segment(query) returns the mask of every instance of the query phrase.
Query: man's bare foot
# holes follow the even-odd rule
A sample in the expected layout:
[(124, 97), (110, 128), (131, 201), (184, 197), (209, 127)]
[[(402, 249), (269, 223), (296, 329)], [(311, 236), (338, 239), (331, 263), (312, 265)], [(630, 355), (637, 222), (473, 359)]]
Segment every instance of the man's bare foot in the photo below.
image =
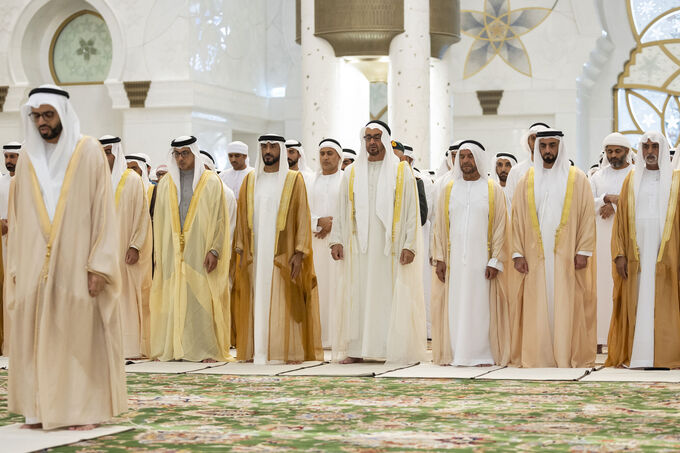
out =
[(493, 365), (490, 364), (478, 364), (477, 367), (489, 367)]
[(254, 363), (254, 359), (248, 359), (250, 360), (246, 360), (245, 363)]
[(136, 357), (128, 358), (124, 359), (127, 361), (131, 361), (142, 360), (145, 358), (140, 356), (141, 357)]
[(339, 362), (341, 364), (363, 363), (363, 358), (347, 357)]
[(217, 363), (217, 361), (216, 360), (211, 358), (206, 358), (208, 359), (204, 359), (203, 358), (202, 363)]
[(42, 429), (42, 423), (37, 423), (33, 424), (22, 424), (20, 428), (21, 429)]
[(84, 425), (77, 425), (69, 427), (68, 430), (73, 431), (87, 431), (92, 430), (99, 427), (101, 425), (97, 424), (88, 424)]
[(295, 365), (303, 363), (302, 361), (287, 361), (286, 364), (289, 365)]

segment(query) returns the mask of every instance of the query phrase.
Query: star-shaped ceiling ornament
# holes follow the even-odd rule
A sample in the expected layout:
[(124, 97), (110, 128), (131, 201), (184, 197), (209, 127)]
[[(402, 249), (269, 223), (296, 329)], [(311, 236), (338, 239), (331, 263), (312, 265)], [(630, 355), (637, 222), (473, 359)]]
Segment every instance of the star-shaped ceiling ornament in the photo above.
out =
[(511, 67), (524, 75), (532, 76), (531, 66), (528, 54), (520, 37), (532, 30), (545, 20), (556, 5), (556, 0), (551, 8), (531, 7), (510, 10), (510, 0), (484, 0), (484, 11), (462, 10), (461, 15), (461, 28), (465, 34), (474, 38), (466, 59), (464, 69), (464, 78), (468, 78), (479, 72), (485, 67), (498, 55)]

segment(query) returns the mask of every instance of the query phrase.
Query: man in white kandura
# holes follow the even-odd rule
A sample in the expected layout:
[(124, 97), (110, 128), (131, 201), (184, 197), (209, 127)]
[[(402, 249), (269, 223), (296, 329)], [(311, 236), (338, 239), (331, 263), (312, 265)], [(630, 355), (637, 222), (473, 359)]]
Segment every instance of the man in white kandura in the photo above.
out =
[(239, 196), (241, 185), (245, 176), (251, 172), (254, 168), (249, 166), (248, 147), (245, 143), (239, 141), (235, 141), (227, 144), (227, 152), (231, 168), (223, 170), (219, 176), (224, 183), (232, 190), (237, 201)]
[(424, 250), (421, 243), (417, 192), (415, 178), (405, 162), (400, 163), (392, 151), (389, 126), (380, 121), (371, 121), (361, 131), (361, 147), (355, 163), (344, 172), (340, 191), (338, 219), (331, 234), (331, 247), (333, 259), (344, 260), (344, 276), (343, 295), (338, 307), (336, 337), (333, 341), (333, 360), (343, 363), (351, 363), (367, 359), (385, 359), (390, 362), (409, 363), (424, 360), (426, 344), (426, 325), (423, 295), (421, 262), (413, 259)]
[(677, 369), (680, 365), (680, 306), (679, 302), (680, 206), (678, 200), (680, 181), (680, 172), (674, 170), (669, 155), (669, 145), (664, 135), (658, 132), (647, 132), (640, 138), (637, 163), (622, 185), (612, 232), (611, 253), (615, 266), (612, 319), (608, 340), (608, 356), (605, 366), (624, 366), (632, 368), (646, 368), (651, 367)]
[(9, 373), (7, 409), (26, 418), (25, 428), (52, 429), (69, 426), (75, 429), (89, 430), (126, 410), (127, 404), (119, 306), (120, 288), (119, 241), (110, 172), (100, 144), (96, 139), (81, 135), (79, 120), (69, 100), (69, 93), (52, 84), (32, 90), (21, 112), (24, 123), (25, 151), (18, 163), (10, 201), (7, 266), (5, 291), (12, 330), (9, 353), (12, 363)]
[(630, 156), (630, 145), (626, 137), (616, 132), (607, 136), (604, 140), (603, 145), (606, 162), (590, 179), (595, 204), (596, 218), (597, 248), (597, 334), (598, 352), (602, 351), (602, 346), (607, 344), (607, 340), (612, 312), (612, 296), (613, 286), (611, 252), (611, 234), (618, 203), (620, 190), (626, 177), (633, 167), (629, 164)]
[(434, 228), (433, 255), (437, 261), (437, 276), (447, 287), (445, 305), (449, 308), (441, 313), (446, 319), (435, 324), (438, 328), (433, 330), (433, 343), (437, 342), (443, 352), (434, 363), (470, 366), (508, 364), (510, 349), (510, 331), (508, 303), (501, 276), (504, 270), (503, 262), (507, 257), (506, 224), (507, 217), (505, 198), (501, 187), (493, 179), (486, 176), (490, 168), (490, 160), (481, 144), (473, 140), (464, 140), (460, 145), (452, 180), (447, 183), (439, 200), (439, 216)]
[(147, 277), (149, 285), (152, 269), (152, 240), (151, 221), (143, 181), (134, 170), (127, 167), (126, 159), (119, 137), (105, 135), (99, 139), (111, 171), (111, 180), (118, 223), (119, 247), (119, 263), (121, 270), (121, 288), (120, 307), (123, 335), (123, 349), (126, 359), (136, 359), (149, 355), (149, 294), (144, 292), (144, 284)]
[(319, 143), (319, 158), (320, 168), (312, 185), (309, 192), (309, 200), (312, 219), (312, 244), (314, 255), (314, 263), (319, 291), (319, 307), (321, 322), (322, 343), (324, 348), (330, 348), (334, 334), (335, 323), (333, 316), (333, 311), (338, 302), (338, 296), (337, 286), (341, 279), (342, 263), (332, 259), (329, 249), (330, 234), (336, 222), (340, 185), (342, 180), (343, 172), (339, 169), (342, 162), (342, 149), (339, 142), (331, 138), (326, 138)]

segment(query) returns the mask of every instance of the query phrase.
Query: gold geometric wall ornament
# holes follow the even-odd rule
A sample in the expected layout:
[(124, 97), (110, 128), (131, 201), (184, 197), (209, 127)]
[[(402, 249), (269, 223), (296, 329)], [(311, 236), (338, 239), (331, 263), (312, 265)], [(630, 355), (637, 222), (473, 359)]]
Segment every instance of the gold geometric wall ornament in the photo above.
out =
[(131, 108), (144, 108), (149, 89), (150, 89), (151, 81), (131, 81), (129, 82), (124, 82), (124, 88), (128, 97)]
[(554, 9), (558, 0), (550, 8), (534, 7), (529, 7), (512, 10), (510, 6), (510, 0), (484, 0), (484, 11), (465, 10), (461, 11), (461, 28), (464, 34), (471, 36), (474, 40), (467, 55), (464, 67), (464, 78), (472, 77), (486, 67), (496, 56), (500, 56), (510, 67), (523, 74), (531, 77), (532, 73), (529, 56), (520, 37), (534, 29), (543, 22)]
[(3, 112), (4, 108), (4, 104), (8, 93), (9, 87), (10, 86), (0, 86), (0, 112)]
[(497, 115), (498, 108), (503, 94), (503, 90), (481, 90), (476, 92), (480, 105), (483, 111), (483, 115)]

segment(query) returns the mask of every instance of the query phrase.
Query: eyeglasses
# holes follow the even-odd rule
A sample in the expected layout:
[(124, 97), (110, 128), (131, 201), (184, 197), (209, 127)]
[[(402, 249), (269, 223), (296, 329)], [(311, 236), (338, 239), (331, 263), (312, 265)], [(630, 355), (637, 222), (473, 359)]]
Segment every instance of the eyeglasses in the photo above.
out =
[(381, 135), (372, 135), (374, 136), (368, 135), (366, 135), (363, 137), (366, 142), (371, 142), (372, 140), (377, 141), (381, 141)]
[(173, 151), (172, 154), (175, 159), (179, 158), (180, 156), (183, 158), (185, 158), (189, 156), (189, 155), (193, 153), (190, 151), (185, 151), (187, 150), (179, 152), (180, 151)]
[(56, 112), (51, 110), (42, 113), (36, 112), (32, 112), (27, 115), (35, 122), (38, 122), (41, 117), (42, 117), (47, 121), (51, 121), (54, 117)]

